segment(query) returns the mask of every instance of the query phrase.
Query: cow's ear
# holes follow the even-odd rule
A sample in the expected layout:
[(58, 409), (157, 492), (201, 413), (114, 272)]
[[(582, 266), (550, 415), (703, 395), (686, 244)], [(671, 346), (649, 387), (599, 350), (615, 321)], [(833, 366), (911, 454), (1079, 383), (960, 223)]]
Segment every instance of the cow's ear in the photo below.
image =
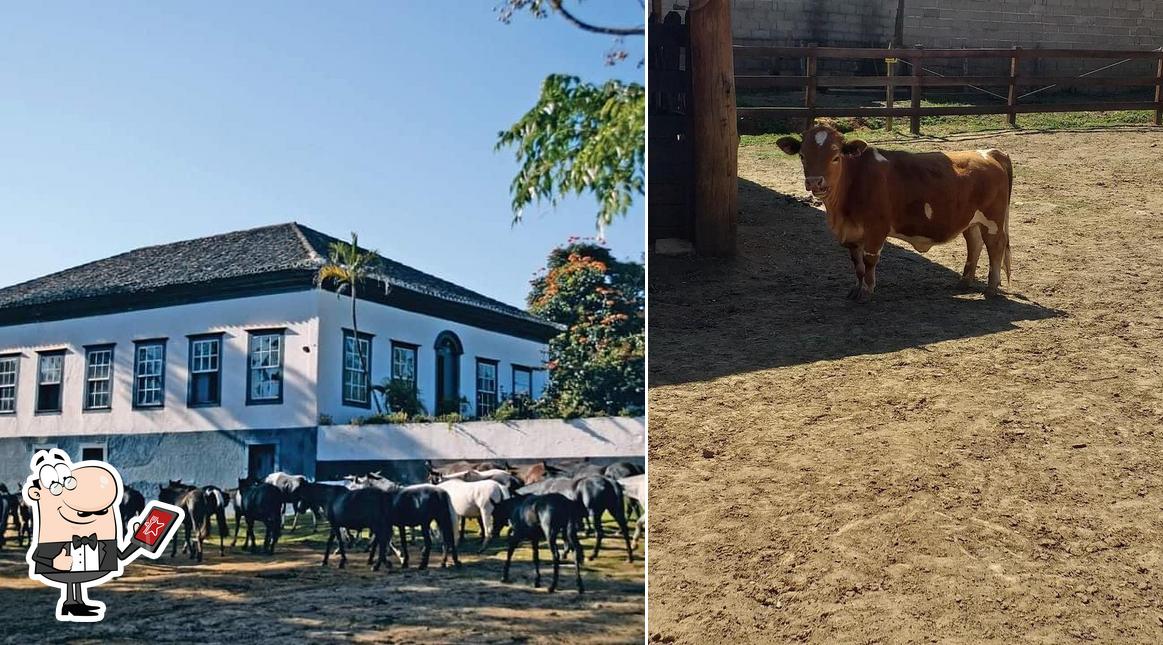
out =
[(777, 140), (776, 145), (788, 155), (795, 155), (800, 152), (801, 144), (797, 139), (789, 136), (784, 136)]
[(845, 155), (854, 156), (860, 155), (867, 147), (866, 142), (857, 139), (851, 141), (845, 142), (842, 147), (842, 151)]

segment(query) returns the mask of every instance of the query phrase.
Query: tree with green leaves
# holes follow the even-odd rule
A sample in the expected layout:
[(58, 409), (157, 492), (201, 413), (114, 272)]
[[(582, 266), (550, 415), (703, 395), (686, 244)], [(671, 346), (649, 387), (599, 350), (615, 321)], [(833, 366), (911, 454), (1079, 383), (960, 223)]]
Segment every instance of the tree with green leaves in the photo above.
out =
[(640, 263), (619, 261), (601, 244), (575, 238), (550, 252), (545, 270), (533, 280), (527, 302), (532, 313), (565, 326), (566, 330), (550, 340), (548, 350), (549, 383), (539, 404), (544, 415), (567, 417), (606, 415), (640, 414), (645, 406), (645, 356), (644, 267)]
[[(515, 147), (520, 169), (511, 184), (513, 223), (519, 222), (528, 206), (545, 201), (554, 207), (566, 196), (593, 193), (598, 202), (597, 225), (600, 230), (628, 212), (634, 196), (644, 194), (645, 154), (645, 91), (641, 84), (612, 80), (600, 85), (585, 82), (574, 76), (554, 74), (544, 80), (538, 102), (511, 127), (499, 133), (496, 148)], [(644, 36), (644, 26), (619, 27), (599, 25), (581, 18), (565, 6), (564, 0), (506, 0), (499, 7), (501, 21), (509, 23), (517, 13), (528, 13), (539, 19), (556, 14), (584, 31), (618, 37)], [(626, 59), (626, 50), (617, 47), (607, 54), (607, 63), (612, 64)]]
[(353, 340), (361, 368), (367, 375), (370, 387), (370, 373), (367, 360), (360, 345), (357, 318), (357, 289), (360, 282), (377, 273), (380, 266), (380, 257), (377, 251), (359, 249), (357, 233), (352, 232), (351, 243), (335, 241), (330, 244), (328, 260), (316, 272), (316, 286), (321, 287), (329, 284), (335, 287), (337, 298), (341, 298), (345, 292), (349, 293), (351, 300), (351, 313)]

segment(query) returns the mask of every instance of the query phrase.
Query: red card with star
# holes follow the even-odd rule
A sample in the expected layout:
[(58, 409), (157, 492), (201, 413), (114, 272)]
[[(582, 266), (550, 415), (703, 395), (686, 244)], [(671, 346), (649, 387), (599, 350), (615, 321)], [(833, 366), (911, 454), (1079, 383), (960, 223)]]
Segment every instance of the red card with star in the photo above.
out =
[(131, 538), (142, 547), (152, 552), (157, 550), (165, 540), (166, 536), (177, 526), (178, 514), (152, 503), (148, 507), (141, 523)]

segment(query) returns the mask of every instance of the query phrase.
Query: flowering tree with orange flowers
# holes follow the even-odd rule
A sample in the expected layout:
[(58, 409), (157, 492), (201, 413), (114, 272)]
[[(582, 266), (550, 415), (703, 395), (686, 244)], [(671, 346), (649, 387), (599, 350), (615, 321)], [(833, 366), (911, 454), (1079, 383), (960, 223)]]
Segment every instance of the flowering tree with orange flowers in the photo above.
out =
[(565, 417), (641, 414), (645, 405), (644, 267), (641, 263), (616, 260), (605, 246), (588, 239), (571, 238), (566, 245), (554, 249), (549, 255), (546, 269), (535, 277), (527, 300), (530, 312), (567, 327), (564, 331), (549, 342), (549, 383), (540, 404), (542, 414)]

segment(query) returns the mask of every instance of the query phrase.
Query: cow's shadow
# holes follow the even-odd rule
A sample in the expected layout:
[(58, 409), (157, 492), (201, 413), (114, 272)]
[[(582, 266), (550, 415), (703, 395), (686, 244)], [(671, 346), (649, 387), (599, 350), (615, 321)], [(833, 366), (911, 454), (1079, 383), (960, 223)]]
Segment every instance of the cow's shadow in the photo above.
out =
[[(739, 256), (728, 260), (650, 256), (649, 304), (650, 382), (652, 386), (698, 381), (757, 370), (865, 354), (875, 354), (1015, 329), (1017, 321), (1035, 321), (1064, 315), (1061, 311), (1041, 306), (1023, 297), (1018, 280), (1010, 290), (1002, 279), (1006, 298), (986, 300), (980, 292), (965, 294), (954, 288), (961, 273), (916, 253), (886, 243), (879, 266), (877, 292), (870, 303), (855, 303), (844, 298), (855, 280), (847, 253), (828, 232), (821, 211), (761, 185), (740, 178)], [(957, 269), (964, 260), (964, 243), (959, 239), (952, 243), (958, 251)], [(983, 278), (989, 264), (983, 252), (978, 277)]]

